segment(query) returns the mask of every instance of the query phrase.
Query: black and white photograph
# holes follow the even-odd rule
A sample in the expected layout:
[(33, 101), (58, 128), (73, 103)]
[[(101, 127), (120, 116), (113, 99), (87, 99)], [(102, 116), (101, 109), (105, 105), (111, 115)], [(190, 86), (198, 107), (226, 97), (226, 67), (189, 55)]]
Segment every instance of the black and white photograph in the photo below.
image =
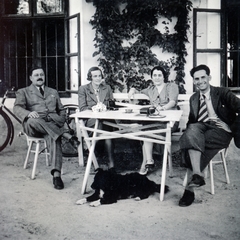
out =
[(182, 240), (240, 240), (240, 234), (240, 30), (240, 0), (0, 0), (0, 190), (0, 240), (80, 240), (143, 240), (147, 239)]

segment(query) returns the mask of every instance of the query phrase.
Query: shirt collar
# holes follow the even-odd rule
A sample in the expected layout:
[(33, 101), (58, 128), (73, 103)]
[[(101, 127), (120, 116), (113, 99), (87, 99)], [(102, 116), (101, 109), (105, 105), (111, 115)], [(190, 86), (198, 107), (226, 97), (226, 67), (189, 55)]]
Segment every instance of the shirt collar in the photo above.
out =
[[(207, 100), (210, 100), (210, 89), (205, 93), (204, 94)], [(202, 94), (200, 91), (200, 99), (202, 99), (203, 92)]]
[(41, 88), (44, 90), (44, 85), (40, 86), (42, 87), (38, 87), (37, 88), (39, 91), (40, 89)]

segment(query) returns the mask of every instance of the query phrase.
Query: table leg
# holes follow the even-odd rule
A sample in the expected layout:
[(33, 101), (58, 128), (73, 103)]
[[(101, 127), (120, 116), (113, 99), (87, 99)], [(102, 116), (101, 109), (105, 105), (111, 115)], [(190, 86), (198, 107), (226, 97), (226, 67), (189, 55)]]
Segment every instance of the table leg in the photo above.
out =
[[(92, 140), (91, 149), (90, 147), (88, 159), (85, 172), (82, 186), (82, 192), (80, 193), (84, 194), (86, 190), (87, 182), (89, 176), (92, 163), (92, 161), (94, 153), (96, 142), (96, 140)], [(96, 119), (94, 130), (96, 130), (98, 127), (99, 121), (100, 120)], [(94, 137), (96, 137), (97, 133), (98, 132), (94, 131), (93, 136)]]
[[(84, 138), (85, 139), (89, 137), (87, 131), (82, 128), (84, 125), (85, 127), (83, 120), (80, 120), (80, 125), (82, 130), (82, 134)], [(93, 152), (93, 156), (92, 158), (94, 166), (95, 169), (99, 168), (99, 166), (94, 153)], [(90, 151), (91, 145), (91, 141), (87, 140), (85, 140), (87, 146), (89, 151)]]
[[(165, 144), (164, 151), (163, 159), (162, 170), (161, 184), (160, 195), (160, 201), (163, 201), (164, 197), (165, 187), (166, 177), (167, 165), (167, 161), (169, 148), (169, 144)], [(171, 128), (169, 127), (167, 127), (166, 137), (166, 141), (172, 140), (171, 139)]]
[(163, 201), (164, 197), (165, 186), (166, 176), (167, 160), (167, 146), (165, 146), (164, 151), (163, 159), (162, 172), (161, 182), (160, 197), (160, 201)]
[(173, 178), (171, 177), (173, 177), (173, 173), (172, 160), (171, 149), (171, 145), (169, 145), (168, 148), (168, 158), (169, 172), (169, 177)]
[(168, 157), (169, 173), (169, 177), (173, 177), (173, 171), (172, 162), (171, 147), (171, 129), (173, 126), (174, 122), (169, 122), (171, 123), (167, 123), (167, 127), (170, 131), (170, 134), (166, 135), (166, 141), (169, 142), (170, 142), (170, 144), (168, 144)]
[(83, 150), (81, 149), (83, 149), (82, 136), (80, 127), (80, 123), (81, 119), (80, 121), (76, 116), (75, 120), (76, 126), (77, 138), (79, 139), (80, 143), (80, 145), (78, 147), (78, 152), (79, 164), (80, 166), (84, 166)]

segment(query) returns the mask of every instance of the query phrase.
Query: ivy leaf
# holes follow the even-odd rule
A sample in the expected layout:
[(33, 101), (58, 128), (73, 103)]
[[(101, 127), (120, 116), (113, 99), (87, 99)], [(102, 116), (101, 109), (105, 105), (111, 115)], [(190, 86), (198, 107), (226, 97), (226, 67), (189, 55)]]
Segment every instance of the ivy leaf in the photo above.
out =
[[(112, 87), (116, 83), (118, 79), (124, 80), (131, 79), (129, 82), (138, 84), (138, 87), (143, 87), (143, 73), (149, 74), (153, 66), (160, 65), (167, 69), (176, 67), (176, 79), (178, 83), (183, 83), (185, 59), (187, 53), (185, 45), (188, 41), (187, 36), (187, 31), (190, 27), (188, 14), (192, 9), (192, 2), (187, 0), (153, 0), (149, 1), (135, 0), (91, 0), (96, 8), (96, 12), (91, 18), (90, 23), (96, 32), (94, 40), (94, 47), (100, 50), (93, 52), (94, 57), (101, 54), (99, 61), (99, 65), (104, 68), (106, 75), (106, 80)], [(177, 58), (171, 58), (166, 61), (159, 61), (151, 50), (151, 46), (157, 46), (165, 52), (171, 53), (177, 56)], [(165, 33), (163, 34), (155, 28), (161, 15), (169, 20), (161, 23), (165, 25)], [(178, 20), (174, 28), (177, 33), (171, 35), (168, 26), (173, 17), (177, 17)], [(120, 13), (118, 5), (126, 2), (126, 8)], [(123, 41), (128, 41), (128, 46), (122, 46)], [(124, 74), (117, 76), (121, 70)]]
[(99, 51), (95, 51), (92, 56), (94, 57), (98, 55), (99, 53)]

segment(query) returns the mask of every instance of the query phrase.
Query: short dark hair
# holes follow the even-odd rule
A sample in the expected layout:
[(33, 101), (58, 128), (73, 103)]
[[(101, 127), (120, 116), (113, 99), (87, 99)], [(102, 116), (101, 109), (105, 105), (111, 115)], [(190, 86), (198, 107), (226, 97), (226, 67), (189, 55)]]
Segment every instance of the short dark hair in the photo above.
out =
[(196, 71), (205, 70), (207, 75), (209, 76), (210, 74), (210, 70), (208, 66), (203, 64), (202, 64), (200, 65), (199, 65), (191, 69), (190, 74), (192, 76), (193, 78), (193, 76)]
[(158, 70), (162, 71), (164, 78), (164, 82), (167, 82), (168, 81), (167, 76), (168, 78), (167, 73), (163, 67), (159, 66), (155, 66), (151, 71), (151, 77), (152, 79), (153, 72), (154, 70)]
[(92, 76), (91, 72), (94, 71), (100, 70), (99, 71), (101, 72), (101, 76), (103, 79), (103, 74), (101, 69), (98, 67), (94, 67), (96, 66), (92, 67), (88, 70), (87, 76), (87, 80), (91, 81), (92, 80)]
[(34, 66), (30, 68), (29, 71), (29, 76), (32, 76), (33, 71), (39, 69), (41, 69), (45, 72), (42, 66)]

